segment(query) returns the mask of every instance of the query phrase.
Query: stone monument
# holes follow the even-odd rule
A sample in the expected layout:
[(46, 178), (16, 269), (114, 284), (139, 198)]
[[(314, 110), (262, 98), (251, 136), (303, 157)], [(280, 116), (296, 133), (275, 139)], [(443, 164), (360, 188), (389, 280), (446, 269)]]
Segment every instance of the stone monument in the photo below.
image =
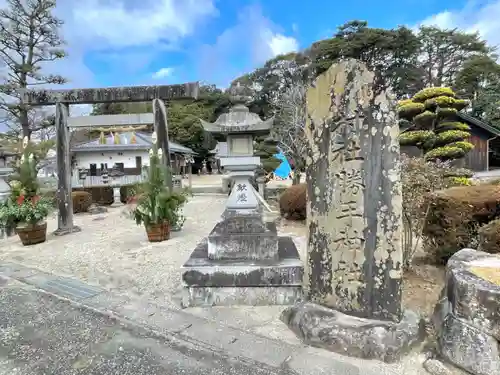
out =
[(260, 164), (260, 158), (253, 156), (253, 139), (255, 135), (268, 133), (274, 119), (263, 121), (243, 104), (246, 99), (237, 86), (232, 98), (233, 106), (229, 112), (220, 116), (215, 123), (201, 122), (206, 131), (227, 135), (228, 157), (222, 160), (222, 165), (232, 181), (232, 188), (222, 217), (207, 238), (199, 244), (183, 267), (182, 276), (184, 289), (183, 306), (248, 305), (293, 304), (301, 298), (301, 285), (303, 274), (303, 267), (295, 245), (291, 237), (278, 237), (275, 223), (266, 222), (263, 218), (262, 209), (255, 189), (250, 182)]
[(399, 130), (391, 94), (378, 87), (377, 76), (368, 70), (363, 63), (350, 59), (337, 64), (317, 78), (307, 93), (307, 113), (306, 136), (310, 152), (306, 160), (308, 248), (304, 279), (304, 292), (306, 301), (284, 310), (281, 318), (305, 343), (348, 355), (365, 358), (374, 358), (390, 362), (398, 359), (402, 353), (421, 338), (423, 326), (419, 317), (411, 312), (402, 312), (401, 301), (402, 261), (402, 200), (399, 157)]

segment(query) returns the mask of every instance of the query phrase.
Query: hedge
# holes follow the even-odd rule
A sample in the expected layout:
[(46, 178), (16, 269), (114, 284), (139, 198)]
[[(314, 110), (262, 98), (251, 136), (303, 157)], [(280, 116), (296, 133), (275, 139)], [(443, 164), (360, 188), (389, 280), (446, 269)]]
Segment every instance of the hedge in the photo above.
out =
[(424, 227), (424, 249), (436, 262), (444, 264), (456, 252), (462, 249), (473, 245), (477, 237), (479, 227), (489, 222), (497, 215), (497, 211), (500, 206), (500, 189), (497, 185), (486, 184), (478, 185), (455, 187), (434, 193), (429, 196), (430, 209)]

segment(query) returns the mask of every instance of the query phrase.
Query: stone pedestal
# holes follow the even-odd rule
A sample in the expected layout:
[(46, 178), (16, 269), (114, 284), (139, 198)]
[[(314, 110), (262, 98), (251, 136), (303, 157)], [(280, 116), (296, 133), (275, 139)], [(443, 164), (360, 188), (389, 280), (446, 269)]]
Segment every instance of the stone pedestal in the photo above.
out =
[(463, 249), (452, 256), (447, 265), (447, 279), (441, 298), (434, 311), (433, 321), (437, 336), (440, 353), (442, 357), (457, 366), (475, 375), (500, 375), (500, 256), (470, 249)]
[[(236, 92), (232, 99), (235, 104), (228, 113), (222, 114), (215, 123), (201, 122), (205, 130), (212, 133), (222, 133), (227, 135), (228, 157), (221, 158), (221, 164), (231, 182), (231, 189), (221, 221), (217, 223), (207, 238), (199, 244), (183, 267), (182, 271), (183, 289), (183, 307), (200, 306), (293, 304), (301, 299), (301, 285), (303, 274), (303, 268), (296, 246), (290, 237), (278, 237), (275, 223), (264, 222), (261, 206), (251, 181), (260, 165), (260, 158), (253, 156), (253, 134), (269, 132), (273, 119), (262, 121), (257, 114), (251, 112), (243, 103), (244, 97)], [(236, 91), (240, 89), (239, 84)]]
[(183, 267), (182, 276), (184, 288), (182, 307), (207, 306), (255, 305), (294, 304), (302, 298), (301, 287), (303, 273), (303, 268), (296, 246), (290, 237), (278, 237), (275, 223), (268, 223), (263, 220), (262, 211), (249, 179), (253, 172), (245, 171), (233, 171), (230, 176), (235, 181), (221, 220), (214, 228), (206, 239), (199, 244)]
[(307, 121), (305, 133), (310, 152), (307, 158), (306, 174), (308, 207), (307, 217), (308, 245), (304, 282), (305, 297), (311, 303), (294, 305), (283, 313), (282, 319), (305, 343), (352, 356), (395, 361), (414, 344), (419, 341), (423, 325), (416, 314), (402, 311), (401, 300), (402, 260), (402, 199), (400, 175), (399, 130), (391, 95), (379, 87), (376, 77), (364, 64), (355, 60), (347, 60), (335, 65), (318, 77), (307, 93)]

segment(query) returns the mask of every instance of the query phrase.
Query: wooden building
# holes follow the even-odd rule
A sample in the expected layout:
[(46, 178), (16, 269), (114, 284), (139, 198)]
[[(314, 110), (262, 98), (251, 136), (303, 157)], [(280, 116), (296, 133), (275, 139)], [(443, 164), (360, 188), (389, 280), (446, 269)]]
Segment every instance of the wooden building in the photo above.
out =
[[(468, 140), (474, 145), (474, 149), (467, 153), (465, 157), (460, 160), (460, 166), (471, 170), (475, 172), (481, 172), (500, 168), (500, 129), (493, 127), (482, 121), (467, 114), (458, 112), (458, 120), (469, 125), (471, 136)], [(411, 146), (405, 146), (401, 148), (401, 152), (411, 156), (419, 156), (421, 151), (415, 147)]]

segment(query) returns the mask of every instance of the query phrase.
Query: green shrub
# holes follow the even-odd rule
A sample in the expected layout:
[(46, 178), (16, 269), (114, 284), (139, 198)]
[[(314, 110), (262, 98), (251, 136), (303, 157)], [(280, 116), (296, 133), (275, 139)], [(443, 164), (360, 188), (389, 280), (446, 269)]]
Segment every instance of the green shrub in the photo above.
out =
[(467, 107), (467, 106), (471, 103), (467, 100), (456, 99), (454, 105), (453, 103), (453, 108), (454, 108), (458, 111), (459, 111)]
[(435, 160), (439, 159), (445, 161), (445, 160), (456, 159), (463, 157), (465, 155), (465, 151), (459, 147), (450, 146), (446, 145), (446, 146), (436, 148), (431, 150), (424, 155), (425, 159), (429, 161)]
[(306, 219), (306, 184), (302, 183), (302, 184), (293, 185), (285, 190), (279, 199), (280, 215), (288, 219), (295, 220), (302, 220)]
[(484, 184), (459, 187), (454, 187), (431, 194), (428, 198), (430, 205), (423, 232), (424, 236), (424, 249), (435, 262), (443, 264), (456, 252), (464, 248), (472, 246), (477, 237), (479, 227), (489, 222), (496, 215), (497, 207), (500, 202), (500, 190), (497, 185)]
[(96, 186), (81, 188), (76, 188), (72, 191), (85, 191), (91, 194), (92, 198), (92, 202), (101, 205), (112, 205), (114, 202), (114, 194), (112, 186), (101, 185), (103, 186)]
[(467, 177), (459, 176), (461, 177), (455, 177), (455, 176), (449, 178), (449, 182), (451, 186), (469, 186), (473, 185), (473, 183), (471, 179)]
[(446, 119), (452, 119), (456, 117), (458, 111), (454, 108), (439, 108), (436, 113), (437, 113), (437, 117), (442, 121)]
[(40, 189), (40, 196), (50, 200), (52, 204), (53, 208), (57, 206), (57, 201), (56, 190), (52, 189)]
[(460, 148), (466, 153), (470, 151), (474, 148), (474, 145), (472, 143), (465, 141), (456, 141), (458, 142), (454, 142), (447, 145), (450, 147), (458, 147)]
[(398, 109), (403, 106), (414, 102), (413, 101), (412, 99), (405, 99), (403, 100), (402, 100), (397, 103), (397, 107)]
[(417, 128), (422, 129), (431, 129), (435, 119), (436, 119), (436, 114), (430, 111), (426, 111), (424, 112), (419, 114), (415, 116), (413, 120), (417, 127)]
[(398, 108), (398, 113), (400, 117), (405, 118), (412, 118), (417, 115), (425, 111), (425, 107), (424, 104), (420, 103), (410, 103), (403, 105)]
[(434, 139), (434, 134), (432, 131), (422, 130), (417, 130), (413, 131), (407, 131), (400, 134), (399, 139), (401, 146), (405, 146), (412, 145), (419, 146)]
[(455, 94), (451, 88), (445, 87), (429, 87), (431, 88), (426, 88), (416, 93), (412, 99), (415, 102), (422, 102), (422, 103), (429, 99), (442, 96), (455, 97)]
[(92, 197), (90, 193), (83, 191), (74, 191), (71, 193), (73, 204), (73, 212), (75, 213), (88, 212), (88, 210), (92, 203)]
[(439, 124), (436, 128), (436, 132), (439, 133), (450, 130), (470, 131), (470, 126), (464, 123), (453, 121), (449, 121), (451, 122), (443, 122)]
[(470, 133), (466, 131), (456, 130), (450, 130), (439, 133), (436, 138), (435, 143), (436, 146), (447, 144), (459, 141), (461, 141), (470, 137)]
[(426, 108), (430, 109), (434, 109), (437, 107), (443, 108), (454, 107), (456, 101), (453, 97), (445, 96), (441, 96), (430, 99), (427, 99), (424, 104)]
[(423, 233), (423, 229), (429, 208), (429, 201), (425, 196), (430, 192), (443, 189), (448, 187), (448, 180), (447, 175), (453, 173), (453, 170), (449, 163), (442, 163), (426, 162), (421, 158), (414, 157), (412, 158), (402, 155), (401, 159), (401, 178), (402, 184), (404, 236), (403, 247), (403, 267), (406, 269), (411, 267), (412, 260), (422, 240)]
[(494, 254), (500, 253), (500, 219), (496, 219), (480, 227), (478, 231), (478, 250), (483, 251)]
[(125, 185), (120, 187), (120, 202), (124, 204), (128, 202), (130, 198), (136, 196), (141, 188), (142, 184), (138, 183), (137, 184)]

